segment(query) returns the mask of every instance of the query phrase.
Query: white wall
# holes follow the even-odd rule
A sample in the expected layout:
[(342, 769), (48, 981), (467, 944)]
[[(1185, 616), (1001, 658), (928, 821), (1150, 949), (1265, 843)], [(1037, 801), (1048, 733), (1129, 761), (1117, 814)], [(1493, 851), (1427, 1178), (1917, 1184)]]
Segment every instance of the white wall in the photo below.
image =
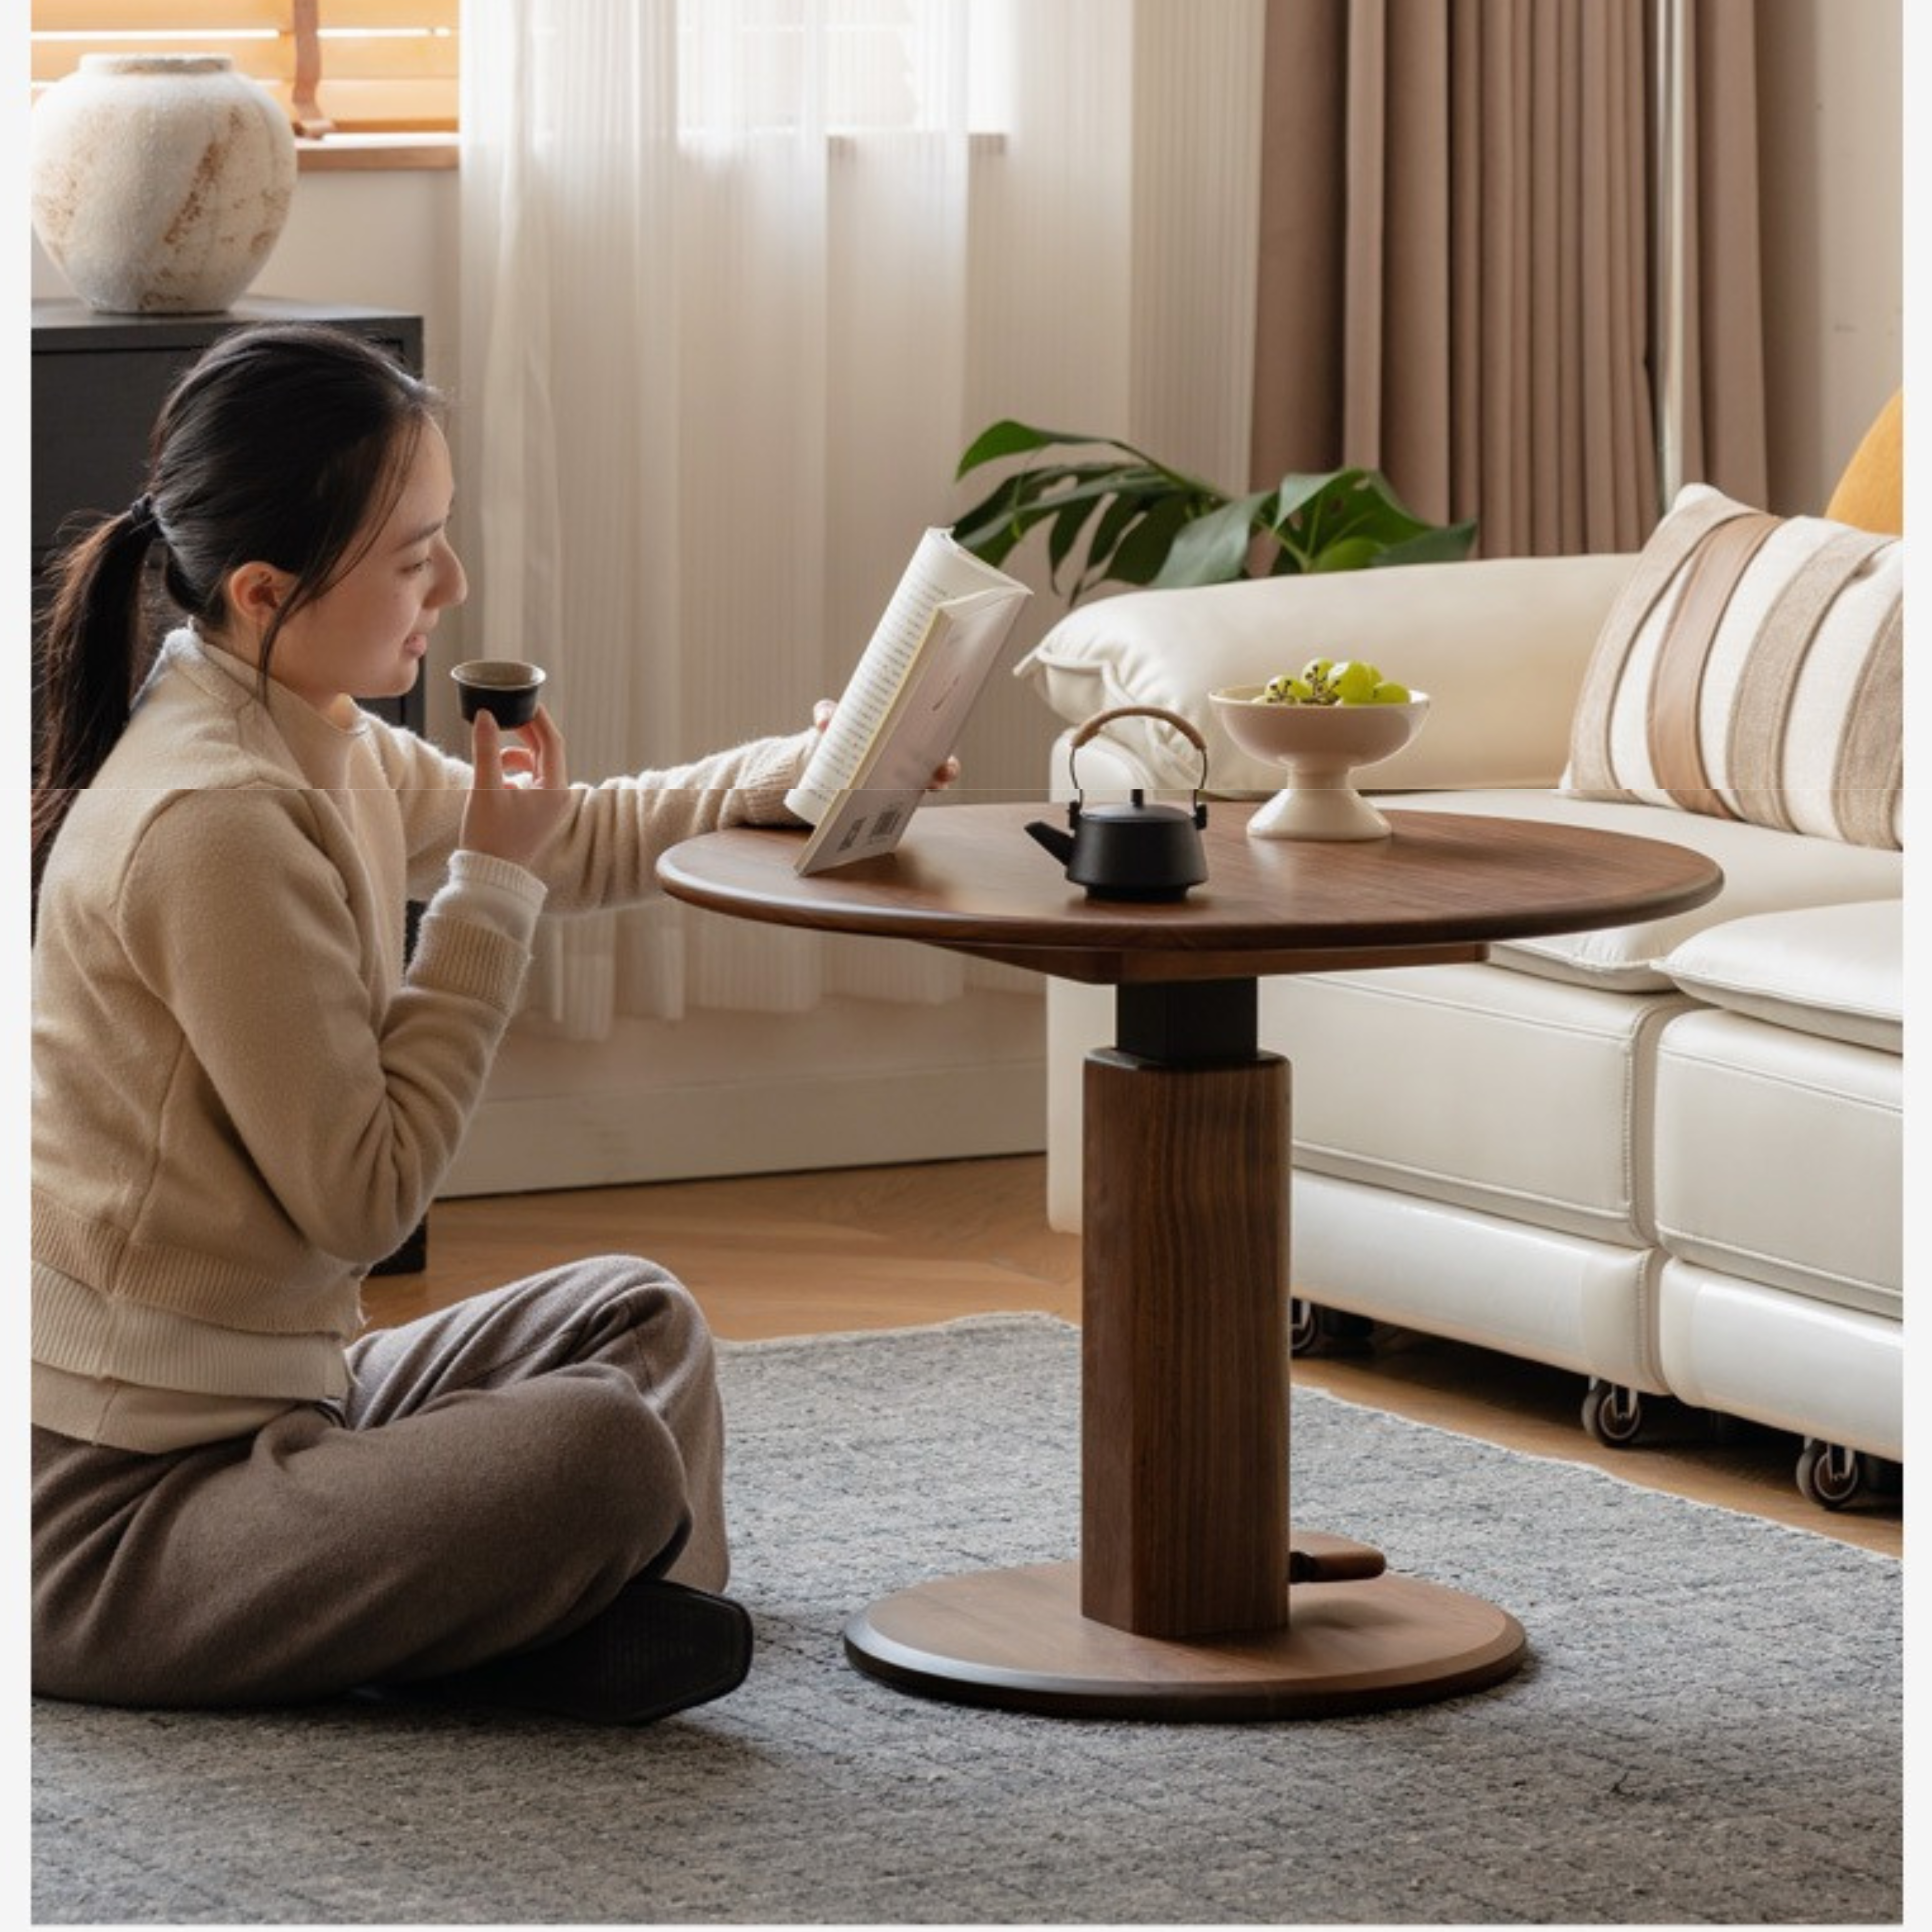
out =
[(1771, 508), (1784, 514), (1820, 512), (1859, 437), (1904, 377), (1904, 100), (1906, 92), (1901, 0), (1757, 0), (1765, 276)]

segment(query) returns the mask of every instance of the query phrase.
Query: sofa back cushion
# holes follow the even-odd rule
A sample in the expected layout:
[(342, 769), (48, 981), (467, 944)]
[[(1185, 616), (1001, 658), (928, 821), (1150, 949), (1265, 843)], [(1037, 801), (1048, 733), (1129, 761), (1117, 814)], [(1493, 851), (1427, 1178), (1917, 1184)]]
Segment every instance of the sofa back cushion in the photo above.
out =
[[(1617, 554), (1407, 565), (1120, 593), (1084, 602), (1060, 618), (1014, 670), (1070, 724), (1117, 706), (1149, 704), (1180, 713), (1202, 731), (1210, 748), (1210, 786), (1217, 793), (1274, 794), (1285, 782), (1281, 766), (1244, 753), (1228, 736), (1208, 694), (1218, 686), (1265, 681), (1318, 655), (1366, 658), (1432, 700), (1427, 725), (1402, 751), (1363, 775), (1376, 791), (1472, 785), (1548, 788), (1562, 775), (1580, 682), (1602, 626), (1636, 558)], [(1199, 752), (1172, 725), (1142, 716), (1111, 723), (1100, 740), (1120, 745), (1155, 786), (1190, 790), (1198, 778)]]
[(1896, 849), (1902, 845), (1904, 542), (1815, 517), (1780, 519), (1733, 502), (1706, 484), (1690, 484), (1656, 529), (1604, 623), (1580, 692), (1563, 788), (1584, 796), (1643, 802), (1859, 844)]

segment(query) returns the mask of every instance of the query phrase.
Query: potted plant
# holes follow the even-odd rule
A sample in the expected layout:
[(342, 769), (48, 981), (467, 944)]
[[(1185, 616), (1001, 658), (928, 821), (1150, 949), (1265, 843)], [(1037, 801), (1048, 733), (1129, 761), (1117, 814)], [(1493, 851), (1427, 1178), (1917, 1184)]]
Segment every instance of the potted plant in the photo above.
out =
[(1192, 586), (1241, 578), (1463, 559), (1474, 543), (1475, 523), (1432, 525), (1406, 509), (1379, 472), (1360, 469), (1286, 476), (1274, 489), (1234, 496), (1113, 438), (1044, 430), (1005, 418), (984, 430), (960, 458), (957, 477), (1000, 459), (1058, 449), (1102, 452), (1076, 460), (1026, 463), (956, 521), (954, 537), (975, 555), (996, 565), (1037, 525), (1046, 523), (1050, 582), (1060, 592), (1061, 569), (1084, 544), (1072, 583), (1063, 590), (1070, 605), (1103, 581), (1150, 587)]

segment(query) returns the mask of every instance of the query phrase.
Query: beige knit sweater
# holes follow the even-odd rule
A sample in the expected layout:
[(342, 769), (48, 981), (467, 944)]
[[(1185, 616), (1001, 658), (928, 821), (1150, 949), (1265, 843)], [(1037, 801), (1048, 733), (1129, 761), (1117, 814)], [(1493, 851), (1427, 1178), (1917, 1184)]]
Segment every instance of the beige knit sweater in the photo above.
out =
[[(62, 827), (44, 874), (33, 953), (32, 1258), (34, 1420), (80, 1438), (152, 1449), (232, 1432), (290, 1405), (345, 1392), (344, 1346), (360, 1327), (360, 1281), (416, 1226), (457, 1149), (524, 985), (538, 912), (620, 905), (651, 895), (657, 856), (676, 841), (730, 823), (779, 823), (814, 734), (763, 740), (682, 768), (583, 788), (538, 877), (512, 863), (455, 848), (470, 772), (422, 740), (370, 717), (343, 728), (276, 686), (264, 704), (254, 669), (182, 631), (170, 637), (122, 741)], [(428, 901), (413, 953), (404, 967), (404, 905)]]

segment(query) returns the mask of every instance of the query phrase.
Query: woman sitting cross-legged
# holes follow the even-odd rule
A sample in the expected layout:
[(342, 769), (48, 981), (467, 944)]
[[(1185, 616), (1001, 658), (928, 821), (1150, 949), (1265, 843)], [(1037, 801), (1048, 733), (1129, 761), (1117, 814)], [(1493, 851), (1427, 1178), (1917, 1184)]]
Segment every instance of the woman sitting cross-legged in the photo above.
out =
[[(465, 764), (352, 703), (411, 688), (440, 615), (466, 592), (448, 536), (452, 470), (434, 393), (371, 347), (338, 331), (293, 326), (232, 332), (184, 375), (160, 413), (146, 490), (70, 550), (49, 632), (33, 822), (32, 1678), (43, 1695), (110, 1703), (209, 1706), (312, 1699), (382, 1685), (604, 1721), (641, 1723), (732, 1691), (750, 1666), (750, 1619), (728, 1598), (722, 1417), (707, 1328), (684, 1288), (650, 1262), (620, 1256), (573, 1262), (394, 1330), (360, 1334), (359, 1283), (418, 1224), (457, 1149), (520, 994), (539, 910), (618, 906), (652, 892), (656, 857), (672, 842), (734, 822), (777, 822), (816, 737), (812, 728), (592, 788), (568, 782), (564, 739), (545, 711), (512, 737), (481, 714)], [(140, 620), (142, 582), (153, 556), (184, 622), (156, 646)], [(406, 960), (405, 905), (428, 904)]]

